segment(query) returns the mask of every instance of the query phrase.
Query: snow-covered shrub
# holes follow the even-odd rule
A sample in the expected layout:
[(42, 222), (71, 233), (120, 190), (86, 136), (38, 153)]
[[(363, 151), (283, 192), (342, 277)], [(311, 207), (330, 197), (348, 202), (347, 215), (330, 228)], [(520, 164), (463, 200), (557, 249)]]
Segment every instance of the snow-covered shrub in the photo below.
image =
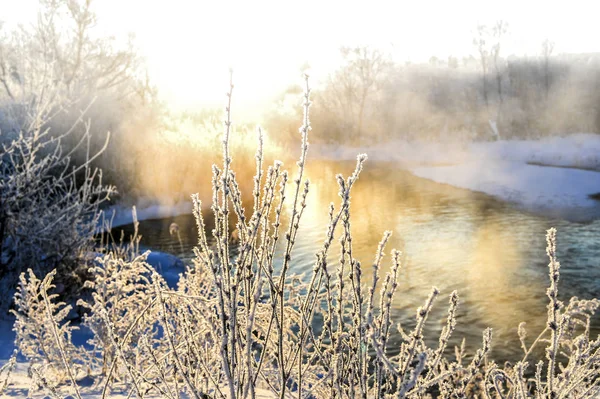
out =
[[(503, 398), (524, 398), (533, 393), (536, 398), (595, 398), (600, 396), (600, 334), (594, 341), (590, 333), (590, 320), (600, 305), (599, 299), (583, 300), (573, 297), (566, 306), (558, 298), (558, 285), (560, 274), (560, 266), (556, 254), (556, 229), (550, 229), (547, 234), (547, 253), (550, 259), (549, 268), (550, 286), (546, 292), (549, 299), (547, 326), (528, 347), (527, 342), (527, 333), (524, 322), (519, 325), (518, 332), (524, 354), (523, 358), (514, 365), (505, 365), (504, 369), (491, 362), (486, 369), (486, 387)], [(533, 361), (535, 350), (542, 343), (546, 343), (544, 360)], [(535, 378), (529, 378), (535, 366)]]
[[(103, 185), (101, 171), (91, 169), (90, 164), (94, 157), (87, 151), (87, 160), (82, 164), (76, 165), (71, 162), (71, 153), (66, 153), (60, 143), (70, 135), (70, 131), (55, 133), (42, 128), (47, 115), (36, 114), (27, 124), (22, 125), (18, 134), (6, 135), (0, 131), (0, 285), (8, 292), (13, 292), (19, 275), (28, 268), (40, 275), (46, 275), (50, 270), (58, 269), (58, 282), (63, 287), (80, 287), (82, 283), (66, 284), (74, 278), (73, 271), (87, 262), (99, 216), (99, 207), (114, 191), (112, 187)], [(0, 297), (0, 310), (6, 310), (12, 295)], [(79, 143), (79, 147), (85, 148), (90, 134), (85, 134)], [(85, 128), (89, 133), (89, 122)], [(31, 111), (42, 113), (41, 109)]]
[[(390, 356), (389, 337), (392, 332), (391, 309), (400, 262), (400, 252), (393, 251), (392, 270), (379, 285), (379, 272), (390, 233), (385, 234), (373, 263), (373, 284), (366, 288), (363, 283), (361, 263), (353, 257), (350, 217), (350, 193), (360, 174), (367, 156), (359, 155), (355, 172), (347, 179), (337, 176), (341, 201), (337, 210), (331, 206), (322, 249), (318, 252), (312, 273), (306, 278), (289, 274), (295, 242), (310, 186), (304, 175), (310, 126), (308, 110), (310, 103), (307, 82), (304, 110), (304, 123), (301, 129), (302, 144), (297, 177), (293, 180), (291, 212), (287, 219), (283, 216), (289, 176), (278, 161), (264, 172), (262, 149), (259, 145), (251, 216), (246, 216), (236, 175), (231, 171), (229, 150), (230, 116), (228, 105), (222, 168), (214, 166), (212, 210), (216, 218), (212, 238), (207, 237), (198, 196), (193, 197), (199, 235), (199, 243), (194, 264), (182, 277), (177, 290), (169, 290), (156, 276), (153, 280), (154, 294), (143, 309), (136, 305), (137, 317), (130, 325), (136, 327), (137, 320), (148, 317), (160, 323), (162, 336), (152, 335), (142, 326), (137, 348), (130, 344), (130, 328), (119, 336), (114, 363), (126, 364), (119, 369), (111, 368), (105, 387), (119, 371), (132, 382), (132, 390), (140, 396), (149, 391), (173, 398), (182, 389), (192, 396), (254, 397), (261, 390), (271, 391), (274, 396), (329, 397), (378, 397), (396, 392), (400, 397), (423, 396), (435, 389), (463, 393), (471, 386), (490, 348), (491, 332), (486, 331), (483, 348), (467, 366), (461, 367), (444, 357), (446, 346), (454, 327), (458, 296), (452, 292), (447, 323), (437, 348), (428, 349), (424, 341), (425, 322), (439, 293), (436, 288), (417, 312), (415, 330), (401, 334), (405, 338), (398, 355)], [(341, 257), (332, 265), (327, 258), (339, 234)], [(235, 214), (239, 243), (234, 247), (231, 240), (230, 212)], [(101, 316), (112, 307), (97, 300)], [(100, 281), (106, 281), (103, 270), (98, 270)], [(150, 337), (161, 343), (148, 344)], [(103, 289), (103, 283), (95, 286), (96, 291)], [(138, 286), (144, 292), (151, 285)], [(150, 368), (145, 362), (153, 358)]]
[[(83, 317), (84, 325), (94, 333), (94, 337), (89, 342), (97, 352), (101, 354), (102, 369), (106, 371), (106, 365), (112, 363), (117, 355), (114, 343), (118, 340), (123, 352), (131, 354), (138, 344), (141, 335), (152, 334), (156, 319), (156, 310), (144, 311), (154, 300), (154, 289), (151, 281), (153, 268), (146, 263), (147, 252), (130, 260), (117, 257), (113, 251), (101, 257), (98, 257), (89, 271), (93, 278), (84, 284), (90, 291), (91, 300), (79, 300), (78, 305), (82, 306), (89, 312)], [(134, 325), (133, 333), (126, 333)], [(137, 317), (141, 315), (145, 316), (141, 320)]]
[(45, 276), (44, 280), (39, 280), (30, 268), (26, 273), (21, 273), (19, 286), (15, 295), (15, 309), (10, 311), (15, 315), (16, 319), (13, 329), (16, 334), (15, 345), (21, 354), (28, 358), (31, 363), (38, 365), (38, 370), (52, 379), (55, 385), (69, 378), (73, 381), (74, 360), (82, 360), (78, 349), (72, 343), (72, 332), (78, 328), (71, 325), (67, 317), (72, 307), (62, 302), (54, 303), (58, 296), (49, 292), (57, 287), (52, 282), (57, 271), (54, 270)]
[(10, 380), (11, 374), (14, 370), (16, 364), (17, 354), (19, 351), (15, 350), (10, 358), (0, 369), (0, 395), (2, 395), (6, 390), (8, 386)]

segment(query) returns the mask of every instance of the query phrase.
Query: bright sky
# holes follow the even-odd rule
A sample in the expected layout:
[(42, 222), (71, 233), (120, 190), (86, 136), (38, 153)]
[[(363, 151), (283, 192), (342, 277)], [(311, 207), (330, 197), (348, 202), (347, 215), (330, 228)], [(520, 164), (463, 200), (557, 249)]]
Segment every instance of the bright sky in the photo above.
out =
[[(426, 61), (433, 55), (442, 58), (452, 55), (461, 57), (473, 53), (472, 39), (475, 26), (481, 23), (491, 24), (501, 19), (510, 23), (503, 54), (538, 54), (543, 40), (548, 38), (556, 43), (555, 53), (600, 52), (600, 26), (597, 22), (595, 1), (572, 0), (568, 2), (548, 0), (457, 0), (335, 1), (315, 0), (291, 1), (279, 0), (197, 1), (173, 0), (165, 1), (143, 0), (94, 0), (100, 28), (119, 37), (125, 37), (129, 31), (135, 33), (138, 46), (146, 58), (151, 77), (165, 99), (173, 105), (187, 108), (209, 103), (222, 104), (230, 66), (234, 68), (237, 101), (247, 105), (258, 104), (292, 83), (299, 82), (300, 66), (308, 61), (315, 79), (324, 78), (336, 65), (340, 45), (372, 44), (390, 52), (395, 60)], [(31, 21), (36, 15), (36, 0), (0, 0), (0, 19), (9, 23)]]

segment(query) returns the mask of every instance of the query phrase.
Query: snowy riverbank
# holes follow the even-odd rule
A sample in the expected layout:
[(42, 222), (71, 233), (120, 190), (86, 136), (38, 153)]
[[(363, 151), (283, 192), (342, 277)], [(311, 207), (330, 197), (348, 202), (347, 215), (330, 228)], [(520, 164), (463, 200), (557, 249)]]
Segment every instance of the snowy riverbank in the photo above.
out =
[(472, 143), (468, 144), (436, 143), (408, 143), (399, 141), (358, 148), (327, 146), (315, 146), (316, 157), (327, 159), (347, 160), (355, 159), (357, 153), (366, 152), (371, 160), (393, 162), (410, 171), (417, 176), (437, 182), (484, 193), (514, 204), (524, 209), (550, 216), (557, 216), (579, 221), (589, 220), (600, 217), (600, 202), (589, 197), (600, 192), (600, 134), (576, 134), (565, 137), (557, 137), (540, 140), (522, 140)]
[(310, 156), (323, 159), (346, 160), (354, 160), (358, 153), (368, 153), (370, 160), (395, 162), (404, 167), (446, 165), (452, 165), (476, 160), (489, 161), (506, 161), (593, 170), (600, 171), (600, 134), (588, 134), (583, 133), (560, 137), (553, 137), (537, 140), (506, 140), (490, 142), (459, 143), (453, 142), (419, 142), (395, 141), (360, 147), (353, 147), (334, 145), (312, 145), (310, 149)]
[(585, 221), (600, 217), (600, 201), (590, 198), (591, 195), (600, 191), (600, 172), (575, 169), (539, 166), (516, 162), (500, 161), (485, 162), (471, 161), (456, 165), (427, 167), (414, 167), (409, 170), (416, 176), (457, 187), (485, 193), (505, 201), (513, 203), (526, 210), (550, 216), (562, 217), (575, 221)]
[[(159, 203), (146, 200), (139, 201), (136, 207), (137, 221), (165, 218), (188, 214), (192, 214), (192, 202), (190, 198), (189, 200), (170, 204), (166, 203)], [(118, 204), (104, 210), (104, 218), (99, 222), (103, 225), (102, 229), (103, 231), (107, 223), (113, 228), (126, 225), (133, 223), (133, 215), (132, 210), (133, 206), (129, 206)]]

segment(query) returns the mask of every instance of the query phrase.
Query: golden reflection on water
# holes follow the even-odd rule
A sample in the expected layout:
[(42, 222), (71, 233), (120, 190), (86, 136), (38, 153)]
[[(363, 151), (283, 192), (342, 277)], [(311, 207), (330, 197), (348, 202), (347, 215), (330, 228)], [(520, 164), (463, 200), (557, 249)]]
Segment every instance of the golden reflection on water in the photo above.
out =
[[(537, 331), (543, 328), (544, 317), (532, 318), (532, 315), (545, 316), (544, 292), (546, 281), (543, 274), (536, 278), (536, 274), (524, 273), (522, 249), (525, 244), (511, 234), (510, 222), (495, 214), (504, 210), (495, 210), (489, 199), (468, 192), (412, 178), (405, 172), (379, 165), (371, 171), (367, 166), (352, 191), (351, 206), (353, 241), (355, 257), (363, 264), (364, 283), (369, 286), (372, 282), (371, 266), (377, 246), (385, 230), (391, 230), (393, 235), (385, 251), (388, 255), (393, 248), (403, 251), (404, 264), (394, 305), (409, 312), (404, 317), (413, 317), (415, 309), (421, 305), (433, 286), (438, 287), (442, 294), (432, 318), (438, 323), (445, 318), (447, 295), (456, 288), (461, 298), (461, 318), (458, 330), (471, 329), (468, 334), (477, 335), (487, 326), (494, 328), (496, 346), (517, 341), (516, 328), (521, 321), (528, 321), (528, 328)], [(324, 236), (328, 205), (333, 201), (337, 208), (340, 204), (334, 177), (337, 171), (349, 176), (354, 164), (314, 164), (308, 171), (312, 184), (300, 240), (309, 241), (312, 234), (315, 244), (321, 242)], [(389, 255), (384, 262), (381, 273), (385, 274), (391, 266)], [(331, 262), (335, 262), (339, 253), (338, 247), (334, 247)], [(301, 242), (299, 247), (309, 249), (309, 242)]]
[(474, 302), (478, 304), (474, 311), (480, 310), (483, 314), (477, 315), (497, 331), (505, 332), (514, 330), (521, 321), (530, 321), (530, 327), (543, 328), (540, 322), (535, 323), (531, 321), (531, 314), (543, 314), (545, 305), (543, 289), (546, 281), (539, 281), (537, 285), (520, 277), (520, 272), (524, 265), (524, 260), (521, 255), (520, 245), (514, 239), (512, 235), (495, 221), (491, 221), (480, 226), (473, 237), (474, 243), (472, 256), (466, 271), (465, 287), (469, 287), (470, 296)]
[[(372, 284), (372, 264), (378, 244), (386, 229), (394, 232), (386, 249), (381, 275), (390, 270), (390, 254), (393, 247), (403, 252), (398, 290), (394, 302), (394, 319), (410, 329), (417, 307), (422, 305), (433, 285), (439, 288), (441, 294), (428, 321), (429, 343), (435, 345), (446, 316), (448, 294), (457, 289), (460, 296), (457, 328), (449, 347), (459, 344), (464, 336), (471, 354), (481, 343), (481, 332), (487, 327), (494, 328), (493, 357), (497, 360), (515, 360), (520, 353), (517, 331), (520, 322), (526, 321), (530, 337), (534, 337), (543, 329), (546, 317), (546, 303), (545, 290), (548, 283), (544, 233), (547, 228), (554, 226), (559, 230), (559, 258), (563, 266), (560, 289), (563, 299), (575, 295), (586, 298), (599, 296), (600, 269), (596, 260), (600, 258), (600, 221), (585, 225), (541, 218), (520, 211), (483, 195), (419, 179), (391, 164), (367, 162), (360, 178), (353, 188), (351, 199), (351, 222), (354, 257), (362, 263), (364, 285)], [(354, 162), (322, 162), (311, 160), (306, 174), (311, 180), (311, 186), (292, 257), (290, 273), (310, 273), (326, 234), (329, 203), (333, 202), (338, 209), (340, 201), (335, 175), (339, 172), (348, 177), (354, 169)], [(186, 216), (142, 223), (143, 244), (154, 249), (171, 251), (174, 244), (167, 227), (174, 221), (179, 223), (188, 258), (193, 256), (191, 248), (197, 244), (197, 234), (193, 216)], [(340, 253), (338, 244), (331, 246), (329, 260), (330, 267), (335, 269)], [(290, 175), (287, 197), (291, 200), (296, 170), (292, 163), (288, 163)], [(251, 185), (242, 186), (247, 211), (252, 208)], [(246, 167), (238, 175), (241, 183), (254, 173), (254, 168)], [(204, 213), (208, 231), (212, 228), (211, 212), (207, 208)], [(282, 223), (287, 226), (289, 212), (283, 212)], [(600, 321), (598, 316), (592, 326), (597, 332)], [(207, 193), (202, 199), (211, 200)]]

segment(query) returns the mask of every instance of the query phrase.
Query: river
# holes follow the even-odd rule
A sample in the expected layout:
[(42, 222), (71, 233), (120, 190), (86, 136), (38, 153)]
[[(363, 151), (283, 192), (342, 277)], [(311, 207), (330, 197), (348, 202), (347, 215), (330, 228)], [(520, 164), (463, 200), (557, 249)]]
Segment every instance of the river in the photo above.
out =
[[(377, 246), (385, 229), (394, 232), (385, 252), (389, 254), (394, 247), (403, 252), (403, 263), (394, 304), (394, 319), (407, 328), (412, 327), (417, 307), (422, 305), (434, 285), (442, 292), (427, 325), (427, 337), (433, 345), (445, 322), (448, 294), (457, 289), (460, 297), (457, 328), (450, 344), (457, 345), (464, 337), (471, 352), (481, 345), (481, 332), (487, 327), (493, 327), (493, 357), (498, 361), (518, 359), (521, 352), (516, 327), (523, 321), (527, 322), (530, 340), (543, 330), (546, 319), (548, 272), (545, 233), (548, 228), (556, 227), (558, 231), (558, 254), (562, 269), (559, 291), (561, 299), (600, 297), (600, 219), (582, 224), (529, 213), (485, 195), (432, 182), (414, 176), (390, 163), (368, 162), (353, 190), (351, 207), (354, 255), (363, 265), (366, 285), (371, 282), (371, 266)], [(334, 176), (339, 172), (347, 176), (353, 171), (354, 162), (312, 161), (307, 171), (311, 186), (292, 261), (291, 272), (309, 272), (325, 236), (328, 203), (340, 204)], [(142, 221), (140, 227), (143, 247), (172, 253), (189, 262), (197, 237), (195, 222), (191, 214), (166, 219)], [(169, 226), (174, 221), (180, 226), (181, 244), (169, 232)], [(600, 317), (593, 318), (594, 337), (600, 329)], [(389, 255), (384, 262), (383, 272), (390, 269)], [(209, 229), (211, 221), (208, 208), (205, 212)], [(335, 246), (332, 261), (339, 255), (339, 248)], [(131, 232), (133, 226), (124, 226), (125, 232)], [(392, 345), (399, 340), (399, 334), (395, 334)]]

